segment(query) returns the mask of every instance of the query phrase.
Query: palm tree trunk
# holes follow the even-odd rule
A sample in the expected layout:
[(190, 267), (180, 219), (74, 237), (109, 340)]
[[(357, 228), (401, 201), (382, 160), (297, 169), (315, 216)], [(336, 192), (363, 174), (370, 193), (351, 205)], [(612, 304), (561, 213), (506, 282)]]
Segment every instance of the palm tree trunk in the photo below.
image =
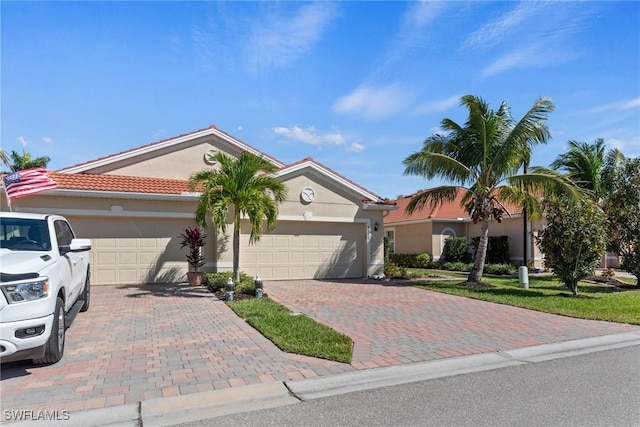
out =
[(240, 213), (236, 212), (234, 220), (233, 245), (233, 277), (234, 281), (239, 282), (239, 268), (240, 234)]
[(481, 234), (475, 258), (474, 265), (470, 273), (468, 278), (468, 282), (472, 282), (477, 283), (481, 282), (484, 267), (486, 258), (486, 254), (488, 245), (488, 233), (490, 221), (490, 217), (486, 215), (482, 222), (481, 230)]

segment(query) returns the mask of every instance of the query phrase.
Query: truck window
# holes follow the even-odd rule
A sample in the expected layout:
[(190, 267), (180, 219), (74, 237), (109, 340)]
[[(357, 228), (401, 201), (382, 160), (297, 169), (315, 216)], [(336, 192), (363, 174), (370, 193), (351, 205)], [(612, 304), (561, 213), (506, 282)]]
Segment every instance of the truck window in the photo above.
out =
[(60, 245), (69, 245), (74, 237), (73, 232), (67, 222), (58, 220), (54, 223), (56, 234), (57, 243), (60, 247)]

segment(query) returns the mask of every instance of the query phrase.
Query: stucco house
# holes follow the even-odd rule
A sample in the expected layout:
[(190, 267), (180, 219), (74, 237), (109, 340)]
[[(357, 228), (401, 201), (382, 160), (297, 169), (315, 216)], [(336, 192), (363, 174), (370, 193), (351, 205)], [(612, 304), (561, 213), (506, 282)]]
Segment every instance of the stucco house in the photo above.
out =
[[(398, 207), (396, 211), (389, 212), (384, 221), (385, 234), (389, 239), (392, 250), (396, 253), (419, 253), (426, 252), (432, 255), (435, 260), (439, 260), (442, 254), (445, 240), (449, 237), (465, 237), (469, 240), (480, 235), (481, 229), (481, 224), (474, 224), (460, 203), (464, 194), (464, 190), (458, 189), (455, 200), (435, 207), (428, 206), (409, 215), (405, 210), (410, 201), (417, 193), (399, 198), (395, 201)], [(524, 222), (521, 207), (505, 204), (509, 214), (504, 216), (501, 223), (492, 220), (489, 230), (489, 236), (508, 236), (511, 260), (514, 265), (521, 265), (524, 251)], [(529, 236), (527, 240), (527, 261), (534, 259), (536, 266), (542, 266), (543, 256)], [(542, 220), (528, 221), (527, 228), (527, 233), (534, 233), (543, 226)]]
[[(187, 179), (191, 173), (216, 166), (207, 162), (207, 152), (220, 151), (234, 157), (245, 151), (265, 157), (278, 168), (274, 176), (285, 184), (288, 190), (287, 201), (280, 206), (277, 227), (273, 232), (264, 234), (256, 245), (248, 245), (249, 226), (243, 223), (239, 270), (251, 275), (259, 275), (264, 279), (355, 278), (381, 273), (383, 269), (383, 215), (396, 207), (380, 197), (310, 158), (287, 165), (216, 128), (210, 127), (48, 173), (58, 184), (57, 188), (31, 196), (11, 200), (11, 210), (19, 212), (56, 213), (66, 216), (79, 236), (92, 239), (92, 284), (133, 284), (183, 281), (187, 270), (186, 251), (180, 249), (178, 236), (187, 226), (194, 226), (198, 194), (189, 191)], [(233, 224), (229, 217), (226, 234), (220, 234), (210, 225), (204, 252), (207, 272), (230, 270), (232, 266), (232, 242)], [(8, 210), (7, 200), (2, 193), (2, 210)]]
[[(387, 213), (384, 219), (385, 235), (388, 237), (392, 252), (406, 254), (427, 252), (436, 260), (440, 260), (446, 238), (450, 236), (457, 237), (466, 237), (468, 241), (481, 235), (481, 223), (475, 224), (460, 203), (464, 194), (464, 189), (458, 189), (455, 200), (435, 207), (428, 206), (409, 215), (405, 210), (409, 202), (417, 193), (402, 197), (394, 201), (399, 209)], [(527, 220), (526, 231), (521, 206), (505, 203), (504, 205), (509, 214), (503, 216), (502, 222), (492, 221), (489, 230), (489, 236), (508, 236), (511, 263), (517, 266), (522, 265), (525, 248), (525, 232), (527, 236), (525, 259), (528, 265), (540, 268), (544, 267), (544, 255), (535, 243), (535, 237), (545, 224), (545, 219)], [(619, 261), (617, 255), (607, 252), (600, 262), (599, 268), (618, 267)]]

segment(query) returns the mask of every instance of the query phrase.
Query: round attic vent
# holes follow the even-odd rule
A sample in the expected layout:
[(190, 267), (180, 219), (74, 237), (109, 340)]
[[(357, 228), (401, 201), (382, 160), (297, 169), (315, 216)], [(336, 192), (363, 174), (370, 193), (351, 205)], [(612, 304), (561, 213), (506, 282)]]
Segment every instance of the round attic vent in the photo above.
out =
[(210, 149), (205, 153), (203, 157), (204, 161), (207, 165), (213, 165), (217, 162), (214, 160), (210, 158), (215, 155), (217, 152), (218, 151), (214, 149)]

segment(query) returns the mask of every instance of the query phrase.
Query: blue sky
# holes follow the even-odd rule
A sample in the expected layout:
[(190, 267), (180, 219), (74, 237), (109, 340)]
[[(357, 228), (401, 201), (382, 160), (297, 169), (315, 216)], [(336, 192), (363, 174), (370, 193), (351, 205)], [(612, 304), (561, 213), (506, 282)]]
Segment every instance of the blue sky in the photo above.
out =
[(599, 137), (628, 156), (640, 157), (640, 2), (464, 2), (460, 1), (410, 2), (151, 2), (23, 2), (1, 1), (1, 148), (50, 156), (49, 169), (55, 170), (213, 125), (288, 164), (309, 156), (383, 197), (393, 198), (442, 183), (404, 175), (403, 158), (420, 149), (425, 138), (437, 132), (444, 117), (464, 123), (467, 111), (458, 105), (462, 94), (480, 95), (496, 109), (504, 99), (511, 107), (514, 118), (519, 119), (541, 95), (553, 98), (557, 109), (548, 117), (553, 140), (535, 149), (532, 164), (547, 166), (566, 148), (568, 139), (591, 142)]

